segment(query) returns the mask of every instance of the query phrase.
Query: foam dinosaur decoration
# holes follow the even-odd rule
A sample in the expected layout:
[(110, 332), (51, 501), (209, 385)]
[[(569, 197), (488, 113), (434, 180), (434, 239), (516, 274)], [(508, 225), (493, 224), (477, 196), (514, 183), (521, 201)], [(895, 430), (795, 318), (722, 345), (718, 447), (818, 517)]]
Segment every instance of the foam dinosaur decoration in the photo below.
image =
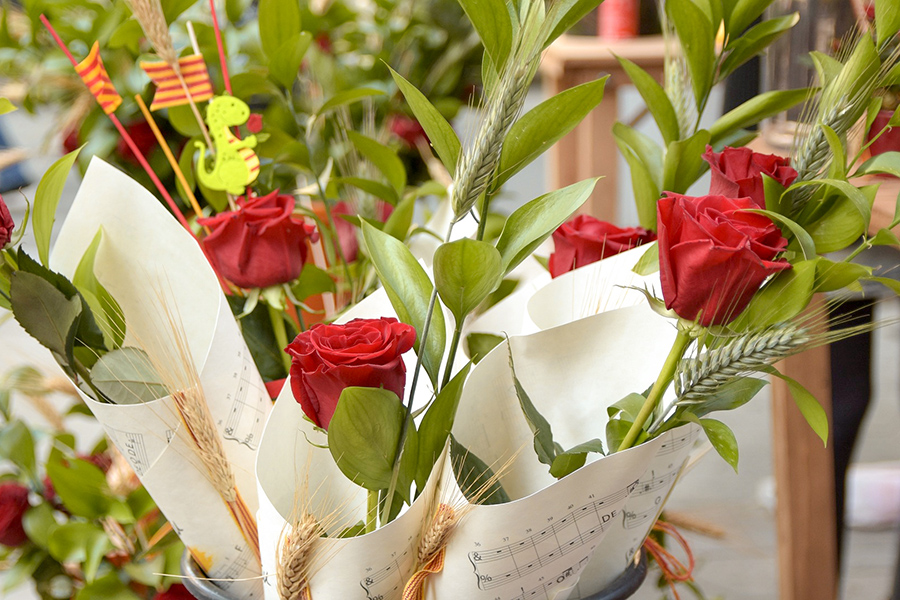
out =
[(194, 142), (201, 154), (196, 168), (197, 177), (202, 184), (211, 190), (222, 190), (234, 195), (244, 195), (245, 188), (257, 178), (259, 171), (259, 159), (251, 149), (257, 145), (257, 137), (252, 135), (240, 140), (231, 132), (231, 128), (246, 123), (250, 115), (250, 110), (246, 103), (235, 97), (225, 95), (215, 97), (211, 99), (206, 110), (206, 120), (213, 142), (215, 152), (212, 170), (208, 171), (206, 167), (206, 145), (200, 141)]

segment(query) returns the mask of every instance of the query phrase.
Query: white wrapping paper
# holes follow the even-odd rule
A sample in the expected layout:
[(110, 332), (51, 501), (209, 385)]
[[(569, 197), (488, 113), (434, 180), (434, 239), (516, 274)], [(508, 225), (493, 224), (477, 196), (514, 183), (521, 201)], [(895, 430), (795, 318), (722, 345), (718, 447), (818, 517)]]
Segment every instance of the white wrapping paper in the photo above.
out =
[[(198, 245), (143, 187), (101, 160), (93, 159), (55, 246), (51, 262), (53, 268), (70, 277), (100, 227), (104, 233), (95, 263), (96, 276), (123, 308), (129, 331), (140, 331), (142, 345), (156, 345), (166, 351), (172, 337), (160, 329), (167, 320), (160, 308), (163, 302), (179, 320), (210, 409), (235, 475), (237, 487), (252, 514), (258, 507), (254, 470), (255, 456), (271, 402), (216, 279)], [(222, 499), (210, 484), (205, 470), (196, 457), (170, 397), (135, 405), (102, 404), (81, 395), (119, 450), (124, 454), (172, 526), (212, 578), (248, 580), (217, 583), (229, 593), (241, 598), (259, 598), (263, 594), (258, 563)], [(124, 345), (135, 343), (129, 334)]]

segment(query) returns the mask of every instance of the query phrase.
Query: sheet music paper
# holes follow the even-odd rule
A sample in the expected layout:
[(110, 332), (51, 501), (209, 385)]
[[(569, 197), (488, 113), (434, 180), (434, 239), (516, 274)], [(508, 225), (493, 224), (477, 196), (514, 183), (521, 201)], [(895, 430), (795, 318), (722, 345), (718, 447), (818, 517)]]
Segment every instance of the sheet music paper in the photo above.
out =
[[(233, 469), (238, 490), (252, 513), (258, 508), (254, 463), (263, 425), (272, 405), (213, 272), (197, 244), (147, 190), (102, 160), (93, 158), (53, 251), (51, 266), (71, 278), (83, 254), (102, 226), (103, 236), (95, 262), (96, 276), (123, 308), (130, 331), (141, 331), (141, 344), (163, 347), (171, 338), (154, 334), (167, 319), (158, 308), (165, 302), (179, 318), (208, 403)], [(211, 578), (259, 578), (260, 568), (222, 499), (209, 482), (205, 470), (196, 457), (170, 396), (135, 406), (103, 404), (81, 395), (187, 546), (199, 557)], [(216, 583), (228, 593), (240, 598), (261, 598), (262, 580), (253, 580)], [(133, 337), (127, 335), (125, 345), (133, 344)]]

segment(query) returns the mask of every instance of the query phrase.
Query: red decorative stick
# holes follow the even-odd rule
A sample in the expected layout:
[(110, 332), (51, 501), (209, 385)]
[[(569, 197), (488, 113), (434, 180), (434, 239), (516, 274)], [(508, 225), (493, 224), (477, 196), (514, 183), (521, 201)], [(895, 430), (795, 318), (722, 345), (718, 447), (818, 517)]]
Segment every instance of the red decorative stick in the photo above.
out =
[(216, 41), (225, 88), (228, 95), (233, 95), (227, 64), (221, 32), (218, 21), (215, 3), (215, 0), (209, 0), (213, 24), (214, 33)]
[[(119, 132), (122, 138), (135, 156), (183, 227), (193, 236), (194, 235), (185, 217), (146, 160), (142, 153), (124, 127), (114, 114), (110, 113), (107, 115)], [(78, 65), (77, 61), (68, 49), (48, 20), (42, 13), (39, 18), (74, 66)]]

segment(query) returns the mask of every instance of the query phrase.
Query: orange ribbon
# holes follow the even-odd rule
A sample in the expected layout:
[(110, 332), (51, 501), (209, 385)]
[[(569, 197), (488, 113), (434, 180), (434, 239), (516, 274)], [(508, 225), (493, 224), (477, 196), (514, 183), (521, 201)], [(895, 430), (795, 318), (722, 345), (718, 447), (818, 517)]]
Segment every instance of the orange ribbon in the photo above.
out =
[(445, 552), (445, 548), (441, 548), (427, 564), (420, 570), (413, 575), (404, 588), (402, 600), (424, 600), (424, 585), (426, 580), (429, 575), (441, 572), (444, 566)]

